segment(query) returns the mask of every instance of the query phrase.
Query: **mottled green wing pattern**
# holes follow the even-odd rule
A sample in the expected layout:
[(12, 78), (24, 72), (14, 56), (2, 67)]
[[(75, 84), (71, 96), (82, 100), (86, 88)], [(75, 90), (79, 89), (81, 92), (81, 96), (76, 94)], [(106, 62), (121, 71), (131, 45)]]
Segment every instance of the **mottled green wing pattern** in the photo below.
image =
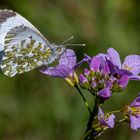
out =
[(51, 49), (40, 41), (41, 42), (37, 41), (42, 39), (38, 38), (37, 38), (36, 34), (31, 32), (32, 31), (28, 32), (26, 27), (22, 28), (20, 26), (18, 30), (17, 26), (16, 29), (12, 29), (12, 31), (8, 32), (5, 38), (4, 55), (4, 56), (2, 59), (0, 66), (5, 75), (12, 77), (17, 74), (20, 74), (34, 69), (43, 65), (51, 56)]

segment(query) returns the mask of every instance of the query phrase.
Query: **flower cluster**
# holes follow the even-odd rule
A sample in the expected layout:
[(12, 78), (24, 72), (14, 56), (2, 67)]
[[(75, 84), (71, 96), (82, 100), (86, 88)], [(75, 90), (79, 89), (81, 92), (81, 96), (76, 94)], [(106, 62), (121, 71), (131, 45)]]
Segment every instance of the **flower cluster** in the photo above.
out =
[(124, 63), (121, 65), (119, 54), (112, 48), (111, 48), (107, 50), (107, 54), (99, 54), (95, 56), (88, 61), (89, 63), (89, 69), (87, 68), (84, 69), (84, 73), (79, 76), (81, 87), (89, 90), (96, 94), (101, 99), (99, 100), (104, 101), (111, 97), (112, 93), (116, 91), (118, 92), (124, 90), (128, 84), (129, 80), (140, 80), (140, 76), (137, 75), (140, 73), (140, 56), (136, 55), (130, 55), (126, 57)]
[(110, 75), (109, 77), (110, 73), (110, 72), (108, 64), (104, 58), (100, 57), (94, 56), (96, 57), (91, 58), (89, 64), (89, 69), (87, 68), (84, 69), (84, 74), (80, 74), (79, 78), (81, 87), (89, 90), (92, 91), (92, 92), (97, 94), (100, 99), (104, 101), (104, 100), (108, 99), (111, 95), (111, 89), (112, 85)]
[[(120, 57), (116, 50), (112, 48), (109, 48), (106, 54), (101, 53), (96, 55), (92, 57), (85, 55), (81, 62), (77, 62), (76, 54), (72, 49), (67, 49), (61, 56), (59, 60), (59, 64), (54, 67), (43, 67), (40, 71), (44, 74), (54, 77), (63, 78), (71, 86), (76, 88), (80, 94), (85, 103), (85, 104), (89, 111), (90, 115), (84, 140), (89, 140), (96, 135), (100, 134), (109, 128), (114, 128), (116, 122), (125, 122), (123, 121), (130, 122), (131, 129), (137, 130), (140, 126), (140, 94), (130, 105), (126, 106), (119, 110), (106, 113), (102, 112), (101, 105), (115, 93), (113, 92), (120, 92), (124, 90), (127, 86), (130, 80), (136, 80), (140, 81), (140, 55), (128, 55), (122, 64), (121, 63)], [(81, 90), (85, 89), (95, 97), (93, 111), (91, 109), (85, 97)], [(78, 75), (76, 71), (85, 61), (89, 66), (84, 68), (84, 72)], [(123, 117), (119, 120), (117, 120), (115, 113), (121, 113)]]
[(115, 115), (113, 114), (108, 114), (103, 112), (101, 108), (98, 109), (98, 114), (97, 118), (93, 121), (93, 127), (96, 131), (97, 132), (103, 131), (104, 130), (108, 128), (114, 128), (115, 122)]

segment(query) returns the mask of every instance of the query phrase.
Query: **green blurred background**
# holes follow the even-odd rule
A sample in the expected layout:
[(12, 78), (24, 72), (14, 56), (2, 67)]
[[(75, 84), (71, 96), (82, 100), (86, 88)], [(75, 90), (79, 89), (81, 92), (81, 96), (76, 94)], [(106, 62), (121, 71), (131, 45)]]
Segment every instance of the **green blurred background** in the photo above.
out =
[[(114, 47), (121, 55), (122, 61), (127, 54), (140, 54), (140, 38), (139, 40), (140, 32), (140, 0), (62, 0), (0, 0), (0, 8), (2, 9), (6, 8), (16, 11), (25, 17), (43, 33), (49, 41), (59, 44), (72, 35), (75, 37), (72, 43), (86, 43), (87, 47), (73, 47), (77, 54), (79, 61), (85, 52), (90, 55), (94, 55), (100, 52), (105, 52), (107, 48)], [(86, 128), (86, 124), (89, 116), (80, 97), (75, 89), (70, 88), (62, 79), (55, 79), (44, 75), (35, 70), (12, 78), (5, 77), (1, 72), (0, 77), (0, 140), (80, 140)], [(109, 111), (120, 107), (131, 102), (136, 96), (140, 90), (139, 82), (130, 82), (130, 83), (125, 92), (116, 94), (108, 101), (104, 104), (104, 110)], [(140, 131), (136, 132), (132, 131), (128, 124), (120, 124), (113, 129), (107, 131), (101, 138), (101, 140), (106, 140), (110, 139), (117, 140), (139, 140), (140, 135)], [(87, 93), (87, 97), (92, 102), (89, 95)]]

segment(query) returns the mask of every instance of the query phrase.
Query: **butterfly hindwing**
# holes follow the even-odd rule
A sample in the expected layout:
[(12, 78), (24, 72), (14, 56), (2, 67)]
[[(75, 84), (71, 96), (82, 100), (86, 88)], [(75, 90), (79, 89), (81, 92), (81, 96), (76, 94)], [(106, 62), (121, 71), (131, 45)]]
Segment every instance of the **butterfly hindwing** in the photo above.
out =
[(0, 66), (5, 75), (12, 77), (13, 76), (18, 73), (19, 74), (32, 70), (43, 65), (43, 64), (51, 55), (51, 51), (47, 43), (46, 45), (44, 39), (40, 36), (33, 30), (30, 28), (23, 25), (22, 25), (14, 28), (13, 28), (6, 34), (4, 46), (4, 56), (2, 59), (1, 64)]

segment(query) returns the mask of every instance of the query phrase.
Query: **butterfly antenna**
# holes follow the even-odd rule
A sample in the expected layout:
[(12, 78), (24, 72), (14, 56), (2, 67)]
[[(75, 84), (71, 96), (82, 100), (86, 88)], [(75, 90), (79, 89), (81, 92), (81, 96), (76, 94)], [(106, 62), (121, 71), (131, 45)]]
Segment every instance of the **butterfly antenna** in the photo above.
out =
[(73, 36), (71, 36), (71, 37), (62, 42), (61, 45), (63, 45), (70, 40), (74, 39), (73, 38)]
[(83, 47), (87, 45), (85, 44), (67, 44), (64, 46), (68, 47), (66, 46), (82, 46)]

